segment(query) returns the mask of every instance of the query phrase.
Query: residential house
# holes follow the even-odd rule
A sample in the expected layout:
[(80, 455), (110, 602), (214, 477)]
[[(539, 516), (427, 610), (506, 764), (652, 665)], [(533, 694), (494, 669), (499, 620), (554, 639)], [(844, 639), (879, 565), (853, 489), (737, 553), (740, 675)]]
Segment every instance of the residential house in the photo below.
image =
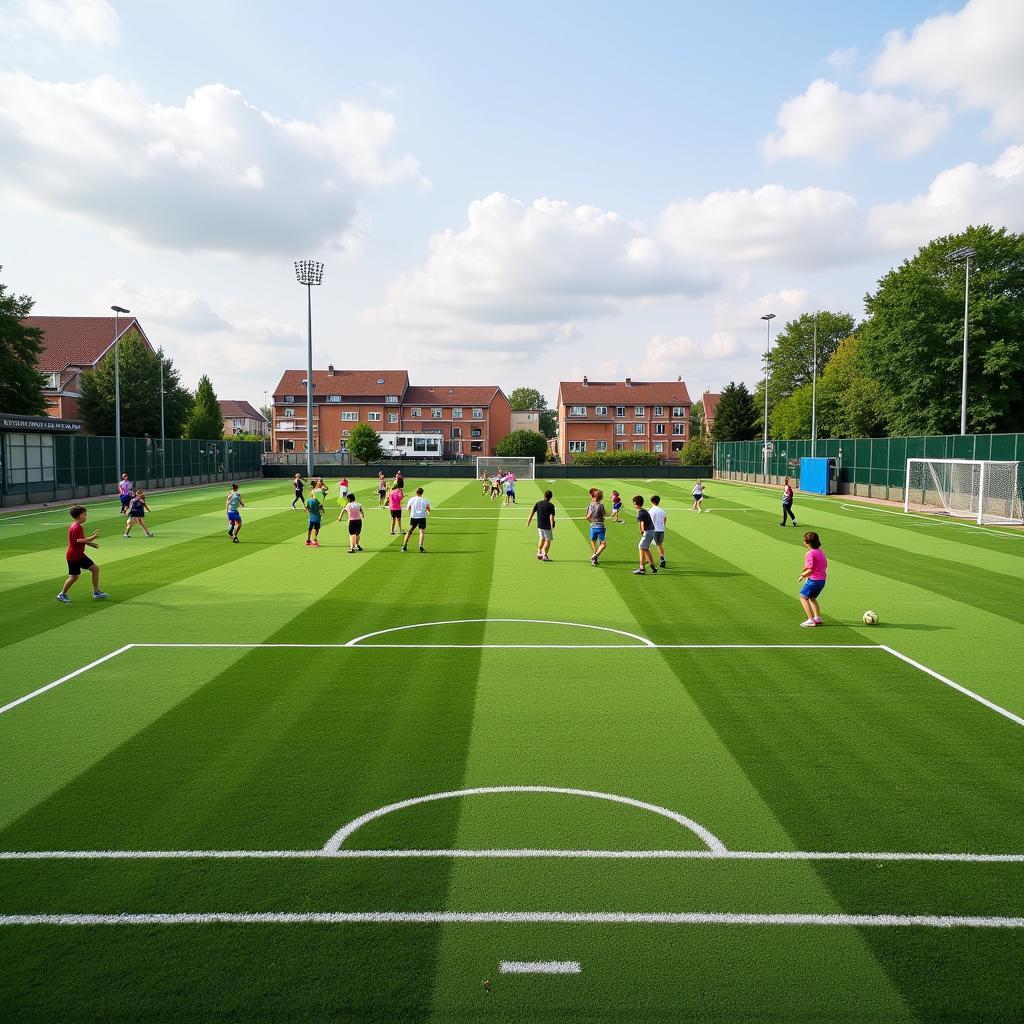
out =
[(221, 400), (219, 404), (224, 423), (223, 431), (225, 436), (231, 436), (241, 434), (251, 434), (268, 437), (270, 433), (270, 425), (264, 415), (247, 401)]
[(702, 396), (702, 405), (704, 417), (704, 431), (706, 435), (711, 436), (716, 411), (721, 398), (721, 394), (705, 391)]

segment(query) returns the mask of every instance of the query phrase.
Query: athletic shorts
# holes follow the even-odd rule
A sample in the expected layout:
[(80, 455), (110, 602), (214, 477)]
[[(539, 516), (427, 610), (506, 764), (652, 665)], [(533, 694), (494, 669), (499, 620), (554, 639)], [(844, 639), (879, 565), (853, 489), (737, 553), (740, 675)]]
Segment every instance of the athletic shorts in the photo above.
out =
[(229, 522), (241, 522), (241, 517), (239, 511), (228, 511), (227, 516)]
[(592, 541), (604, 541), (606, 536), (606, 530), (604, 525), (590, 525), (589, 539)]
[(384, 498), (386, 494), (386, 490), (384, 489), (380, 489), (379, 488), (378, 493), (379, 498), (383, 499)]
[(321, 516), (310, 516), (308, 521), (308, 525), (310, 529), (315, 528), (319, 529), (321, 526)]
[(805, 598), (814, 599), (821, 593), (825, 586), (826, 580), (819, 580), (807, 579), (800, 590), (800, 595)]
[(400, 521), (402, 516), (402, 509), (391, 509), (391, 516), (393, 520)]
[(130, 499), (122, 497), (121, 500), (121, 509), (122, 515), (126, 510), (130, 503)]
[(618, 513), (622, 507), (622, 503), (613, 503), (612, 508), (613, 512)]
[(644, 550), (648, 550), (650, 547), (655, 537), (655, 531), (651, 530), (645, 530), (638, 544), (638, 548)]
[(553, 540), (553, 529), (544, 529), (538, 528), (538, 534), (540, 540), (549, 542)]
[(84, 555), (77, 560), (67, 559), (68, 573), (71, 576), (79, 576), (82, 571), (88, 571), (93, 567), (94, 563), (88, 556)]
[(348, 525), (348, 531), (349, 535), (354, 535), (358, 536), (361, 532), (362, 526), (362, 520), (349, 521)]
[(410, 530), (419, 529), (425, 530), (427, 525), (427, 520), (424, 516), (423, 518), (411, 518), (409, 522)]
[(663, 544), (665, 535), (665, 531), (654, 531), (654, 544)]

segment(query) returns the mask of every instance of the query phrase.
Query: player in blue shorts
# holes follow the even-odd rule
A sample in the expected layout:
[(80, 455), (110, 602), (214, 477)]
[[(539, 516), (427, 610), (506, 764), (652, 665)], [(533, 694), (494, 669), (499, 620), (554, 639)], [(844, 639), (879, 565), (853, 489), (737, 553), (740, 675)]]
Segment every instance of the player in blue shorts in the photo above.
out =
[(242, 521), (239, 509), (245, 505), (240, 495), (237, 483), (233, 483), (227, 497), (225, 506), (229, 523), (228, 536), (234, 543), (238, 543), (238, 535), (242, 527)]
[(590, 523), (589, 540), (592, 551), (591, 562), (594, 567), (598, 566), (600, 556), (606, 548), (605, 509), (603, 502), (603, 492), (599, 489), (591, 489), (591, 501), (587, 508), (586, 519)]
[(319, 547), (318, 536), (321, 525), (321, 516), (324, 507), (320, 499), (320, 491), (315, 489), (305, 503), (309, 516), (307, 530), (306, 546)]

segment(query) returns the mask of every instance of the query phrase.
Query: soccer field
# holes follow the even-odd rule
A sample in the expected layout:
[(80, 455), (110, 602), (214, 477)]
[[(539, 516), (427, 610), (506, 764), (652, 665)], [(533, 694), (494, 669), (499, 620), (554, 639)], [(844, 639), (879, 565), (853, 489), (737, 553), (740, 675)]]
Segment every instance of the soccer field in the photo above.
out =
[[(620, 481), (626, 525), (608, 524), (609, 549), (597, 569), (588, 562), (585, 480), (520, 482), (518, 508), (483, 499), (476, 481), (422, 480), (432, 507), (425, 554), (402, 551), (366, 480), (352, 482), (368, 510), (362, 552), (350, 557), (332, 483), (319, 550), (304, 546), (306, 522), (286, 480), (245, 484), (241, 543), (228, 542), (222, 487), (151, 496), (153, 538), (122, 539), (117, 501), (89, 505), (107, 601), (92, 601), (85, 580), (59, 605), (68, 520), (66, 509), (0, 516), (0, 1021), (755, 1021), (1021, 1021), (1024, 1004), (1024, 533), (913, 516), (837, 499), (796, 498), (799, 529), (780, 529), (777, 493), (712, 480), (701, 516), (689, 512), (689, 481)], [(641, 489), (668, 509), (667, 570), (639, 579), (629, 497)], [(804, 629), (797, 594), (804, 528), (819, 531), (830, 562), (821, 629)], [(547, 485), (559, 510), (551, 563), (538, 563), (528, 513)]]

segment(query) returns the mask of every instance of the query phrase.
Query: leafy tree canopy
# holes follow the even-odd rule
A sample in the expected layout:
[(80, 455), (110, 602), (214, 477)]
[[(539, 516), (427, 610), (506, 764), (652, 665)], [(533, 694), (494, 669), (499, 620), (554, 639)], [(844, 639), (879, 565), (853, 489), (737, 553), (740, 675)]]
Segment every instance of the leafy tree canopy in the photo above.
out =
[(372, 462), (378, 462), (383, 456), (383, 448), (380, 435), (368, 423), (359, 423), (353, 427), (347, 439), (347, 447), (352, 456), (365, 464)]
[(199, 380), (192, 408), (185, 423), (184, 436), (195, 439), (223, 439), (223, 421), (217, 397), (209, 377), (204, 374)]
[(712, 440), (703, 433), (696, 433), (683, 446), (679, 454), (680, 464), (686, 466), (712, 466)]
[(0, 411), (21, 415), (43, 415), (46, 410), (46, 401), (42, 392), (44, 379), (37, 369), (38, 361), (43, 349), (43, 332), (38, 328), (28, 327), (21, 323), (22, 319), (30, 314), (34, 301), (27, 295), (15, 296), (0, 282)]
[(496, 455), (502, 457), (533, 457), (538, 464), (543, 463), (547, 457), (548, 451), (547, 441), (544, 435), (540, 432), (528, 430), (517, 430), (510, 433), (498, 443), (495, 449)]
[(518, 387), (512, 391), (509, 397), (509, 402), (512, 409), (516, 411), (533, 410), (543, 410), (547, 408), (547, 400), (538, 389), (527, 387)]

